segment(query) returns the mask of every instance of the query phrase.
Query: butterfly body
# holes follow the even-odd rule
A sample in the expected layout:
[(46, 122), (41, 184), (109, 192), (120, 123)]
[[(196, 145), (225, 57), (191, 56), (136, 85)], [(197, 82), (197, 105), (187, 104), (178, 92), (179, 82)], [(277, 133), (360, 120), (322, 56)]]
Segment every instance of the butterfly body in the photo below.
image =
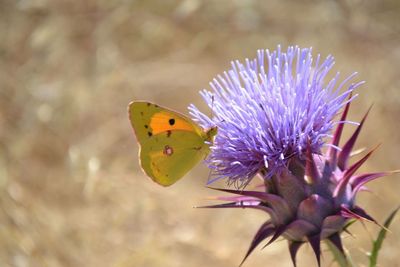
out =
[(145, 173), (154, 181), (161, 185), (166, 186), (172, 185), (194, 167), (198, 162), (202, 160), (208, 155), (210, 146), (217, 131), (216, 126), (206, 131), (205, 131), (187, 117), (179, 113), (148, 102), (143, 102), (135, 101), (130, 103), (129, 108), (129, 117), (140, 146), (139, 156), (141, 165)]

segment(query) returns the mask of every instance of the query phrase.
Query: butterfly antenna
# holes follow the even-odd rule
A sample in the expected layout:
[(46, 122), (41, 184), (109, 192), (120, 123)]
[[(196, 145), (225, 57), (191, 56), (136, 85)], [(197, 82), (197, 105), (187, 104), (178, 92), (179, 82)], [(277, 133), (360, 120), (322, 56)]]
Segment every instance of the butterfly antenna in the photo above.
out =
[(211, 117), (213, 120), (214, 116), (214, 99), (215, 101), (214, 96), (212, 93), (211, 98)]
[[(214, 119), (213, 119), (215, 116), (214, 107), (214, 103), (215, 99), (214, 95), (211, 95), (211, 116), (212, 120), (215, 124), (214, 126), (217, 126), (217, 123), (215, 123)], [(222, 121), (221, 119), (218, 123), (222, 123), (226, 121), (222, 119)]]

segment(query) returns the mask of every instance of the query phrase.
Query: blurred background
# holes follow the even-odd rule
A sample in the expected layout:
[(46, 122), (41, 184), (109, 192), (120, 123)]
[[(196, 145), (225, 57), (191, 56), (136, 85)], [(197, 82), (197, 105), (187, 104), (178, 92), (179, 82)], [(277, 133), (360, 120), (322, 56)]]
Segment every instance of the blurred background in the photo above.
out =
[[(400, 2), (396, 0), (322, 0), (318, 1), (192, 0), (71, 1), (65, 0), (0, 0), (0, 266), (26, 267), (31, 266), (144, 266), (154, 267), (207, 266), (211, 267), (238, 266), (256, 230), (266, 218), (264, 213), (247, 210), (204, 210), (191, 207), (211, 203), (205, 198), (216, 193), (204, 187), (209, 173), (204, 165), (198, 166), (184, 179), (171, 188), (160, 188), (141, 172), (137, 158), (138, 147), (127, 117), (127, 105), (132, 99), (152, 101), (185, 113), (189, 104), (194, 103), (208, 112), (198, 93), (213, 77), (227, 69), (231, 60), (255, 57), (258, 48), (275, 49), (278, 44), (311, 47), (323, 56), (334, 55), (337, 61), (333, 72), (341, 71), (343, 78), (358, 70), (357, 80), (366, 80), (366, 84), (359, 89), (360, 97), (353, 103), (350, 118), (358, 121), (370, 105), (374, 104), (358, 144), (360, 148), (383, 144), (365, 167), (363, 171), (399, 170), (400, 62)], [(357, 201), (381, 222), (399, 203), (400, 175), (394, 175), (370, 184), (372, 193), (362, 193)], [(366, 266), (365, 252), (370, 249), (371, 236), (375, 236), (379, 229), (373, 225), (356, 223), (350, 228), (357, 238), (345, 237), (345, 244), (360, 266)], [(262, 251), (257, 249), (243, 266), (291, 266), (286, 242), (280, 241)], [(400, 224), (396, 220), (381, 252), (380, 266), (399, 266)], [(299, 253), (299, 266), (316, 266), (310, 246), (304, 246)], [(329, 253), (324, 253), (323, 266), (333, 266)]]

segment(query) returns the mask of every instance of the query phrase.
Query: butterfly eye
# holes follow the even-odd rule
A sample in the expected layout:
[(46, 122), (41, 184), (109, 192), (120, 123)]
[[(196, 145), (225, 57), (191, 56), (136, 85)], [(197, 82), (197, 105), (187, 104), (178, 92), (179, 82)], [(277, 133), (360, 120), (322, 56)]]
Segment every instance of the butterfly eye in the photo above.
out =
[(171, 118), (170, 120), (169, 118), (169, 123), (171, 126), (175, 124), (175, 119)]

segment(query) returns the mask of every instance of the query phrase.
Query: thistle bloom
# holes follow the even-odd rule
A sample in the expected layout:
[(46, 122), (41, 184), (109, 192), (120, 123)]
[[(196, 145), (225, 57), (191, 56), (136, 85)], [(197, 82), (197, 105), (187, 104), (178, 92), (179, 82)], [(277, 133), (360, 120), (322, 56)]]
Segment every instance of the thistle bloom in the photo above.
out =
[[(297, 47), (289, 47), (287, 52), (282, 52), (278, 46), (278, 50), (271, 53), (267, 50), (259, 50), (257, 58), (242, 64), (238, 61), (232, 63), (232, 69), (215, 79), (210, 84), (214, 91), (210, 92), (205, 90), (200, 92), (216, 115), (212, 121), (193, 106), (189, 107), (193, 116), (205, 129), (217, 123), (219, 133), (217, 137), (208, 162), (216, 179), (227, 177), (231, 182), (245, 183), (262, 169), (268, 169), (268, 176), (272, 176), (285, 166), (291, 158), (304, 158), (306, 148), (309, 144), (312, 153), (320, 153), (322, 147), (334, 125), (333, 119), (340, 109), (348, 102), (347, 98), (358, 84), (351, 86), (341, 94), (340, 90), (355, 74), (351, 76), (335, 88), (339, 74), (326, 84), (324, 80), (334, 63), (333, 57), (329, 56), (321, 64), (319, 54), (314, 64), (310, 48), (301, 50)], [(266, 57), (268, 61), (268, 66), (263, 65)]]
[[(354, 97), (352, 91), (362, 83), (346, 85), (355, 74), (338, 84), (339, 73), (327, 82), (326, 77), (334, 63), (333, 57), (329, 56), (322, 61), (319, 55), (313, 60), (311, 49), (301, 49), (297, 47), (289, 47), (284, 53), (279, 46), (275, 52), (259, 50), (255, 60), (246, 60), (245, 65), (237, 61), (232, 63), (232, 69), (211, 82), (212, 92), (204, 90), (201, 94), (215, 114), (212, 119), (203, 114), (193, 105), (189, 107), (193, 118), (205, 128), (217, 125), (218, 131), (207, 162), (213, 173), (213, 178), (210, 182), (219, 179), (227, 179), (229, 185), (234, 184), (241, 190), (217, 189), (237, 196), (219, 198), (231, 202), (207, 207), (218, 208), (251, 208), (261, 210), (269, 214), (269, 218), (260, 228), (254, 238), (246, 255), (245, 259), (259, 243), (270, 237), (268, 245), (280, 237), (288, 239), (290, 252), (294, 266), (297, 251), (302, 244), (310, 242), (320, 266), (320, 240), (328, 239), (341, 251), (343, 251), (340, 235), (349, 219), (375, 220), (354, 202), (356, 195), (364, 186), (366, 182), (390, 174), (387, 172), (355, 174), (358, 169), (368, 158), (372, 152), (367, 153), (362, 159), (353, 164), (349, 164), (350, 155), (365, 119), (359, 123), (354, 133), (343, 146), (339, 148), (339, 142), (350, 104)], [(248, 190), (244, 187), (258, 174), (263, 178), (263, 185), (256, 190)], [(334, 120), (341, 110), (343, 110), (340, 120)], [(263, 64), (267, 59), (267, 67)]]

